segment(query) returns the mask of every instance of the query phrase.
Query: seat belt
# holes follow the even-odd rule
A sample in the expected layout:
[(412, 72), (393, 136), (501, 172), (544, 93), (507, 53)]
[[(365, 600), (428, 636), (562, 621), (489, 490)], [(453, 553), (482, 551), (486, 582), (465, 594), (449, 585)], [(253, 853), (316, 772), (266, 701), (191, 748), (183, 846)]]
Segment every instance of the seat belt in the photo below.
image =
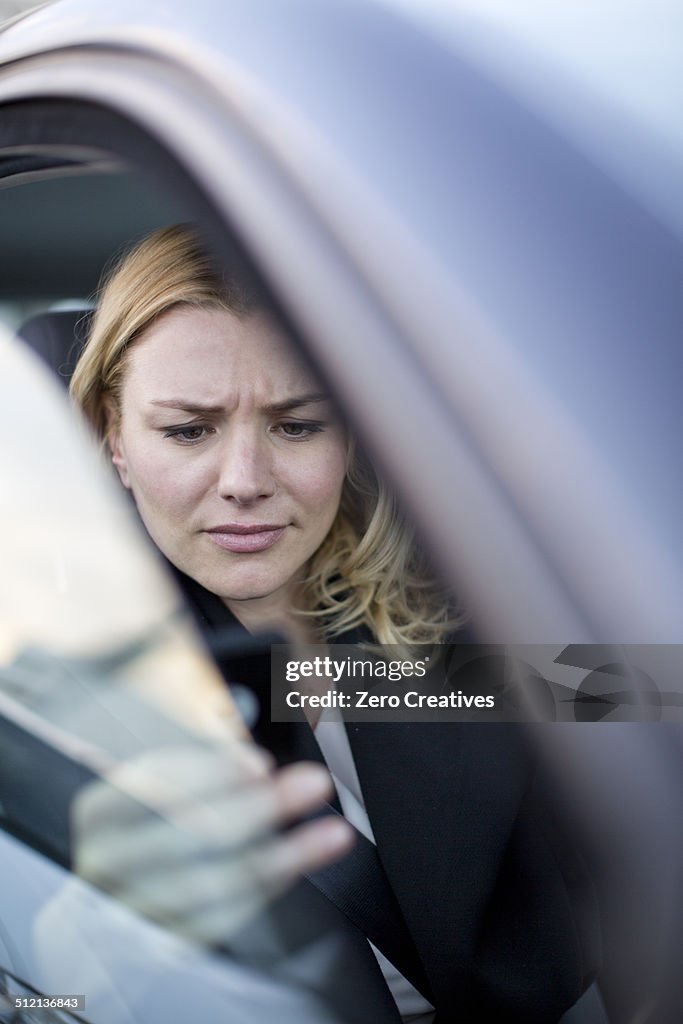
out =
[[(357, 838), (353, 849), (343, 859), (305, 876), (345, 917), (363, 933), (424, 998), (433, 1003), (430, 986), (399, 906), (380, 861), (375, 845), (355, 829)], [(270, 645), (281, 637), (252, 637), (238, 624), (224, 625), (227, 612), (220, 600), (174, 569), (185, 592), (195, 594), (191, 604), (201, 628), (210, 627), (209, 639), (212, 651), (229, 685), (236, 681), (249, 686), (257, 696), (262, 709), (269, 707)], [(277, 754), (279, 764), (308, 758), (326, 764), (303, 713), (298, 722), (274, 723), (262, 712), (260, 727), (253, 730), (258, 741)], [(327, 803), (312, 819), (330, 813), (342, 817), (337, 809)], [(287, 757), (281, 757), (283, 747), (287, 748)]]
[[(434, 1002), (425, 971), (395, 895), (384, 870), (375, 844), (354, 827), (355, 843), (349, 854), (337, 861), (306, 876), (318, 890), (330, 900), (373, 944), (428, 1002)], [(315, 760), (327, 766), (313, 731), (302, 714), (299, 724), (290, 723), (290, 728), (297, 737), (293, 742), (297, 760)], [(327, 804), (310, 816), (311, 819), (330, 814), (342, 817), (340, 804), (335, 800), (335, 805)]]
[[(384, 871), (375, 844), (355, 829), (356, 834), (354, 847), (344, 858), (306, 875), (315, 887), (322, 893), (352, 922), (413, 986), (428, 1002), (434, 1002), (426, 974), (398, 903)], [(330, 813), (342, 817), (332, 806), (328, 805), (315, 817)]]

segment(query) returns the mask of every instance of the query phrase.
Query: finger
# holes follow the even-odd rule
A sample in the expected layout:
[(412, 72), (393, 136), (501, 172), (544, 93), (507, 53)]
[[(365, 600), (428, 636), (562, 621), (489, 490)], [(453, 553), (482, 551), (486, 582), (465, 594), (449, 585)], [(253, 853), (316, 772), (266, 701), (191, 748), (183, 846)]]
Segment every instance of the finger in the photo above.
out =
[(120, 765), (105, 779), (98, 780), (83, 788), (78, 794), (72, 806), (72, 815), (77, 824), (94, 830), (105, 829), (117, 821), (133, 823), (147, 814), (149, 806), (161, 810), (203, 799), (219, 798), (229, 789), (241, 786), (248, 782), (268, 778), (272, 759), (252, 743), (234, 742), (219, 749), (208, 749), (188, 747), (167, 749), (153, 752)]
[(269, 841), (257, 849), (245, 852), (226, 863), (222, 861), (195, 863), (189, 867), (178, 865), (167, 871), (160, 871), (143, 878), (127, 878), (112, 892), (115, 897), (137, 912), (197, 941), (210, 944), (226, 940), (240, 926), (286, 889), (304, 871), (311, 870), (347, 852), (352, 842), (352, 829), (341, 819), (326, 819), (300, 827), (287, 835)]
[(232, 741), (219, 746), (188, 746), (160, 749), (123, 763), (108, 775), (107, 781), (140, 801), (157, 807), (172, 806), (185, 799), (191, 800), (196, 796), (217, 795), (233, 788), (238, 788), (249, 782), (268, 777), (270, 758), (253, 744), (241, 741)]
[(333, 786), (330, 774), (323, 766), (313, 762), (300, 762), (281, 769), (271, 777), (271, 789), (275, 816), (278, 823), (285, 823), (310, 812), (319, 807), (332, 796)]
[(172, 863), (219, 854), (227, 856), (256, 841), (285, 823), (318, 807), (331, 786), (328, 774), (317, 765), (301, 765), (285, 769), (273, 778), (254, 783), (213, 800), (196, 800), (191, 806), (184, 802), (180, 809), (173, 809), (168, 818), (164, 818), (138, 807), (130, 820), (112, 808), (112, 817), (104, 827), (93, 827), (87, 816), (78, 816), (73, 833), (74, 863), (78, 874), (101, 887), (110, 888), (122, 874), (133, 872), (142, 875), (169, 867)]
[(139, 884), (123, 886), (109, 894), (132, 910), (182, 936), (207, 945), (214, 945), (225, 941), (250, 918), (256, 916), (272, 899), (271, 891), (255, 885), (249, 871), (235, 865), (228, 879), (224, 873), (205, 866), (192, 879), (185, 870), (177, 870), (166, 875), (148, 878), (144, 885)]
[(267, 890), (275, 891), (274, 887), (280, 888), (301, 875), (315, 870), (342, 857), (349, 852), (355, 842), (355, 832), (345, 819), (337, 816), (329, 816), (299, 826), (283, 836), (279, 836), (259, 846), (249, 860), (249, 866), (256, 880)]
[(236, 743), (231, 742), (226, 744), (220, 752), (223, 756), (235, 758), (243, 770), (245, 775), (255, 778), (259, 778), (271, 773), (275, 766), (275, 760), (271, 753), (258, 746), (251, 740), (241, 740)]

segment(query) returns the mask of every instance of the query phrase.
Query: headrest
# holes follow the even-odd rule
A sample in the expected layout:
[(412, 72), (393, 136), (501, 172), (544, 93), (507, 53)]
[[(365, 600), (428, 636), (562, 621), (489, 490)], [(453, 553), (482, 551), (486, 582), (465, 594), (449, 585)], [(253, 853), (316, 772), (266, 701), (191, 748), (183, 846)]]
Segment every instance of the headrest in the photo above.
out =
[(67, 386), (86, 340), (93, 311), (86, 309), (41, 313), (27, 320), (19, 329), (17, 333), (50, 367), (63, 383)]

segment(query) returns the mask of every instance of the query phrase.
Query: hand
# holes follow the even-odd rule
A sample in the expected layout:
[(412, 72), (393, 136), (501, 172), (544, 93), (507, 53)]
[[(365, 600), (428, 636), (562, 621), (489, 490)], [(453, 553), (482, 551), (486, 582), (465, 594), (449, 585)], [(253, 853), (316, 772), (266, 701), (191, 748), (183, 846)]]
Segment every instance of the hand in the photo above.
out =
[(106, 777), (81, 790), (72, 807), (72, 827), (75, 870), (80, 876), (139, 913), (192, 940), (210, 945), (224, 942), (303, 873), (342, 856), (352, 845), (352, 830), (343, 820), (330, 818), (302, 824), (281, 835), (276, 829), (319, 807), (332, 790), (329, 775), (320, 765), (303, 763), (273, 772), (268, 757), (251, 743), (231, 742), (217, 748), (187, 746), (158, 750), (120, 765)]

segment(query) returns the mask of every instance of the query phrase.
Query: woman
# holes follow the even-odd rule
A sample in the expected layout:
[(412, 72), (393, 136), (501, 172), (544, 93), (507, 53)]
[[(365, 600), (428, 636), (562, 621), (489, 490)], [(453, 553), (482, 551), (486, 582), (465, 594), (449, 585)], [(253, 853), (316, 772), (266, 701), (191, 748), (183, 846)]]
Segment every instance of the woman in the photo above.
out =
[[(364, 624), (380, 643), (441, 642), (454, 626), (442, 589), (432, 585), (411, 533), (399, 517), (393, 499), (361, 457), (323, 389), (274, 324), (234, 284), (220, 280), (190, 234), (181, 228), (170, 228), (154, 234), (129, 255), (104, 288), (87, 345), (74, 374), (70, 391), (102, 438), (106, 438), (123, 485), (131, 490), (149, 534), (172, 564), (219, 596), (246, 628), (277, 624), (311, 641), (331, 638)], [(221, 449), (223, 419), (231, 418), (229, 465)], [(132, 344), (144, 334), (146, 346)]]
[[(438, 643), (451, 635), (457, 620), (389, 494), (360, 452), (319, 381), (267, 315), (239, 288), (219, 277), (189, 230), (174, 226), (151, 235), (120, 263), (104, 286), (88, 344), (73, 376), (72, 393), (102, 440), (153, 541), (176, 569), (205, 626), (216, 630), (232, 620), (251, 633), (275, 629), (300, 642), (365, 639), (394, 644)], [(570, 855), (555, 843), (531, 757), (514, 729), (491, 726), (365, 724), (329, 732), (324, 722), (315, 735), (334, 777), (344, 813), (376, 848), (406, 930), (401, 974), (381, 954), (377, 955), (403, 1019), (437, 1010), (437, 1020), (556, 1021), (583, 991), (595, 964), (575, 911), (583, 882)]]

